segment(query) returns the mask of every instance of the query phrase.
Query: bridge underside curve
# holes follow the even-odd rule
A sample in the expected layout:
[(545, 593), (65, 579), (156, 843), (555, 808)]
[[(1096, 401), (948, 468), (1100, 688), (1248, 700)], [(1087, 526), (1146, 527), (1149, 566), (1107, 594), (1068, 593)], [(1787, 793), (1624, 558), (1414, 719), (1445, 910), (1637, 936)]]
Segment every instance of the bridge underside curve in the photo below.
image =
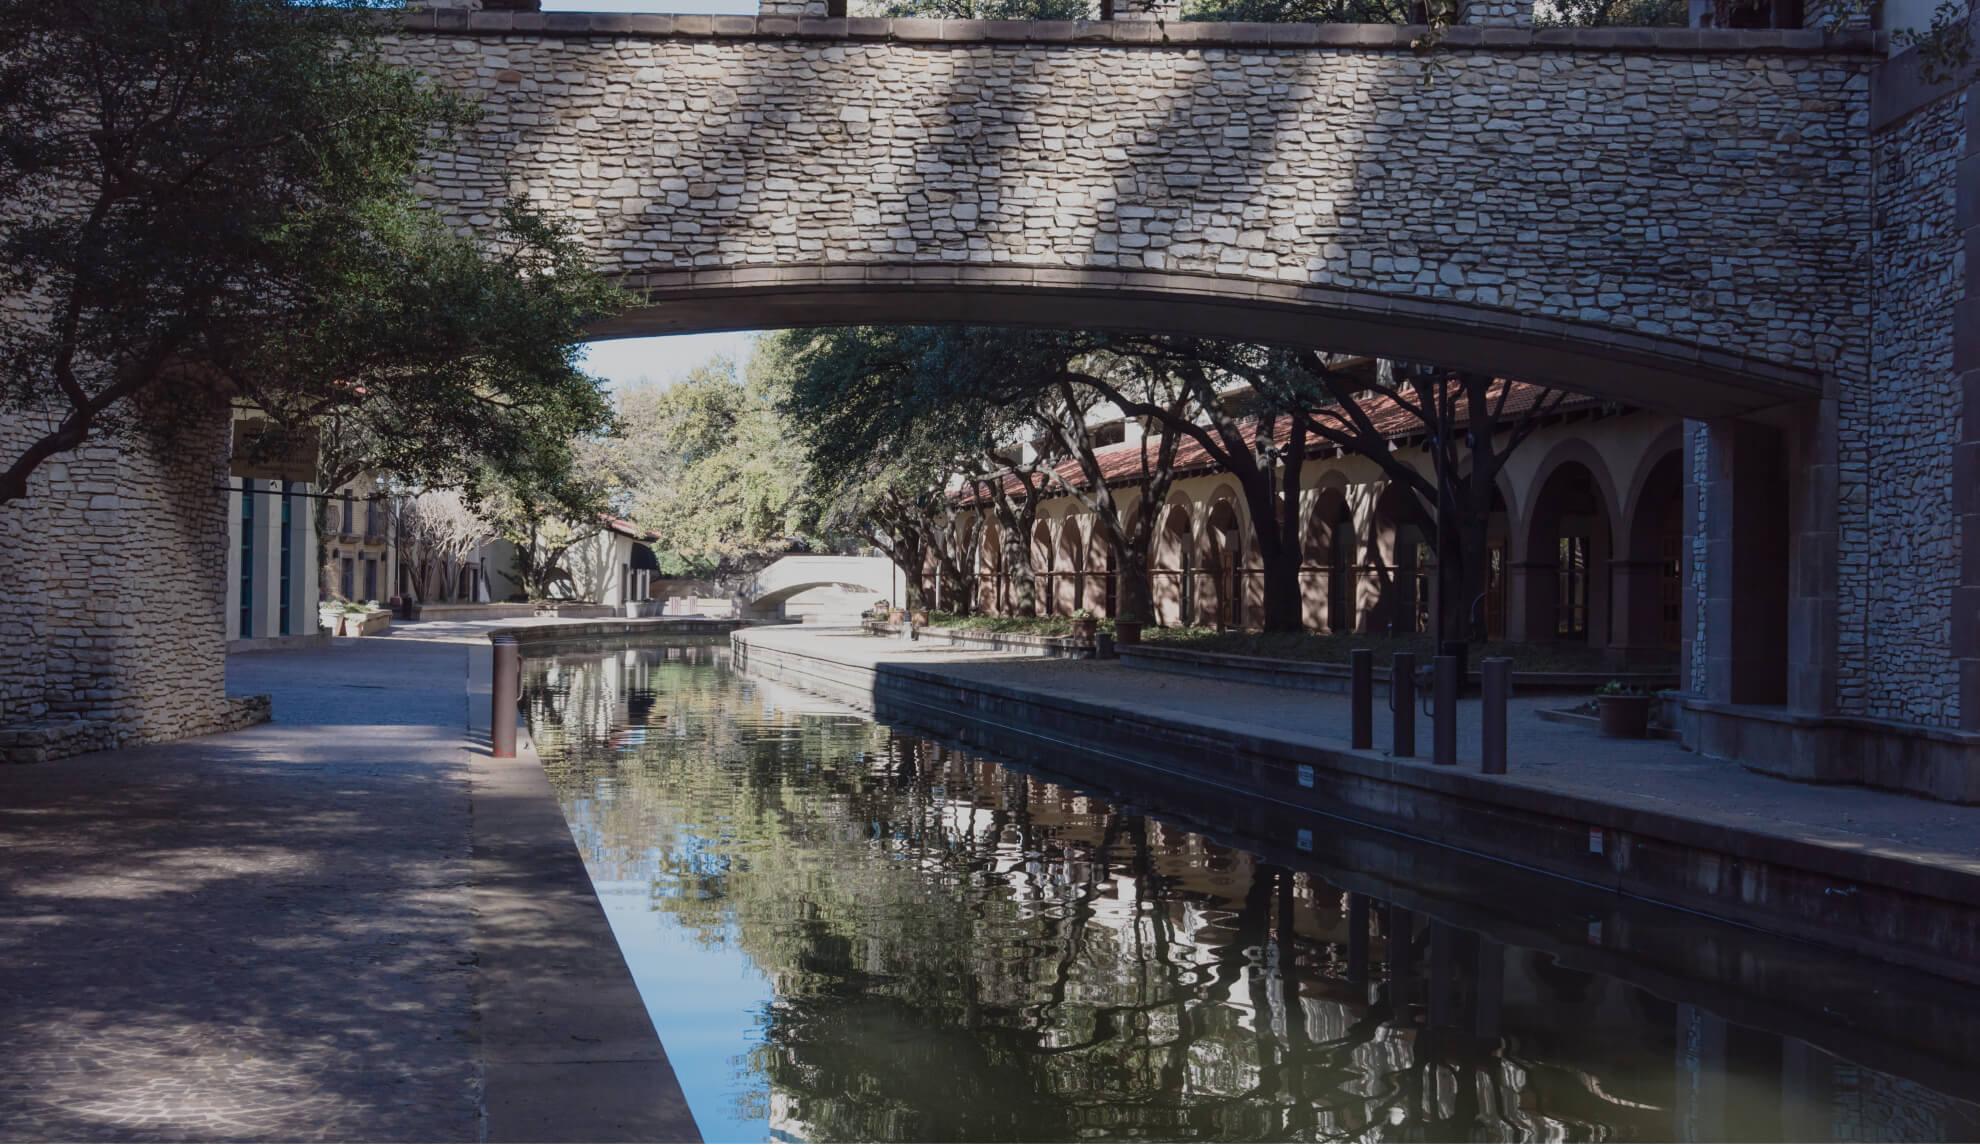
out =
[(747, 601), (748, 606), (753, 609), (764, 610), (773, 609), (804, 593), (815, 590), (833, 588), (848, 592), (869, 594), (876, 599), (886, 598), (892, 590), (886, 585), (875, 586), (859, 583), (832, 581), (815, 581), (779, 587)]
[(1812, 373), (1666, 339), (1553, 318), (1526, 316), (1474, 305), (1217, 275), (906, 264), (835, 265), (819, 267), (768, 267), (668, 273), (622, 279), (644, 302), (592, 328), (602, 338), (730, 330), (887, 323), (959, 323), (1182, 333), (1276, 343), (1476, 369), (1608, 397), (1688, 417), (1719, 417), (1821, 395), (1821, 380)]

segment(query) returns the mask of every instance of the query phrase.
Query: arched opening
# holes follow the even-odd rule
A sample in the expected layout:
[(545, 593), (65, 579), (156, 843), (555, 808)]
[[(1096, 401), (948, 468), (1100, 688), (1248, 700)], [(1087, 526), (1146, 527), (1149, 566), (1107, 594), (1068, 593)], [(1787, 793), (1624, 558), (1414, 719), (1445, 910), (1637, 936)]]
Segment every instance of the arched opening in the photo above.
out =
[(1617, 630), (1615, 642), (1625, 659), (1634, 662), (1671, 660), (1681, 641), (1684, 550), (1684, 525), (1682, 509), (1682, 450), (1670, 449), (1648, 461), (1648, 467), (1637, 491), (1623, 539), (1627, 547), (1613, 563), (1612, 587), (1616, 597)]
[(1524, 639), (1606, 646), (1609, 634), (1609, 567), (1612, 554), (1612, 532), (1603, 489), (1586, 463), (1567, 459), (1550, 473), (1533, 503), (1528, 528), (1523, 599), (1526, 609)]
[(1241, 523), (1234, 503), (1227, 495), (1215, 500), (1206, 518), (1204, 545), (1203, 620), (1219, 628), (1242, 627), (1244, 620), (1244, 551)]
[(1308, 515), (1304, 563), (1311, 569), (1317, 591), (1305, 591), (1307, 626), (1313, 629), (1338, 634), (1352, 632), (1355, 626), (1356, 542), (1353, 514), (1342, 488), (1331, 487), (1320, 490)]
[(1193, 592), (1194, 539), (1190, 510), (1186, 504), (1178, 502), (1168, 506), (1162, 525), (1156, 534), (1151, 573), (1152, 606), (1156, 623), (1165, 626), (1191, 624), (1194, 619)]
[(978, 552), (979, 575), (977, 579), (978, 609), (985, 614), (1001, 615), (1007, 612), (1007, 591), (1004, 573), (1002, 542), (1000, 529), (994, 521), (985, 521)]
[(1059, 578), (1055, 594), (1056, 611), (1064, 615), (1070, 615), (1086, 606), (1086, 548), (1079, 521), (1069, 517), (1061, 523), (1058, 560)]
[(1031, 541), (1030, 554), (1036, 589), (1035, 611), (1040, 616), (1053, 616), (1053, 594), (1055, 586), (1054, 567), (1056, 551), (1052, 541), (1051, 524), (1046, 521), (1038, 521), (1034, 526)]
[(1420, 507), (1412, 491), (1392, 481), (1375, 501), (1372, 513), (1368, 561), (1372, 568), (1369, 609), (1370, 628), (1384, 634), (1407, 634), (1426, 630), (1430, 603), (1427, 566), (1430, 562)]

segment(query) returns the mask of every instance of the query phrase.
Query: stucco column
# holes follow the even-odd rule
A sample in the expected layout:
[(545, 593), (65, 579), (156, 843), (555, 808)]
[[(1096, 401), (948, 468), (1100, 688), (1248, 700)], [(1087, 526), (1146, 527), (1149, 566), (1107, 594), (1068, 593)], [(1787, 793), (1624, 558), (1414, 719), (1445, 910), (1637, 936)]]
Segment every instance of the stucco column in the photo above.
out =
[(1558, 633), (1559, 568), (1557, 559), (1510, 561), (1507, 568), (1509, 578), (1506, 639), (1513, 642), (1544, 642), (1556, 640)]
[(1610, 640), (1611, 652), (1627, 665), (1657, 656), (1661, 650), (1663, 562), (1660, 558), (1639, 556), (1610, 561), (1610, 583), (1614, 596), (1611, 614), (1614, 626)]
[(1462, 25), (1529, 28), (1533, 25), (1534, 0), (1459, 0), (1458, 23)]

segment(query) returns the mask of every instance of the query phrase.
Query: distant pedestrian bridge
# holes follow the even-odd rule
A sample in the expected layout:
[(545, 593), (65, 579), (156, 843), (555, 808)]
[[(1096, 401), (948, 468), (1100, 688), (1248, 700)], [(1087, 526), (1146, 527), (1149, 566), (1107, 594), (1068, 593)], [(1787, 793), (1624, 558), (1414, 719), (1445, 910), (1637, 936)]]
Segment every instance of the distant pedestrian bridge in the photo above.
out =
[(881, 557), (796, 555), (779, 558), (756, 574), (739, 593), (748, 613), (758, 616), (784, 615), (798, 598), (806, 598), (810, 613), (823, 617), (849, 619), (878, 600), (894, 598), (897, 579), (893, 562)]
[(573, 218), (603, 264), (643, 301), (596, 331), (602, 337), (850, 322), (967, 321), (1172, 331), (1271, 340), (1488, 370), (1701, 417), (1769, 406), (1867, 379), (1867, 321), (1860, 306), (1870, 234), (1869, 32), (1451, 28), (1435, 52), (1410, 50), (1424, 29), (1360, 26), (993, 22), (454, 12), (414, 13), (394, 50), (440, 83), (475, 95), (485, 114), (434, 160), (424, 192), (466, 225), (487, 225), (511, 196), (541, 202)]

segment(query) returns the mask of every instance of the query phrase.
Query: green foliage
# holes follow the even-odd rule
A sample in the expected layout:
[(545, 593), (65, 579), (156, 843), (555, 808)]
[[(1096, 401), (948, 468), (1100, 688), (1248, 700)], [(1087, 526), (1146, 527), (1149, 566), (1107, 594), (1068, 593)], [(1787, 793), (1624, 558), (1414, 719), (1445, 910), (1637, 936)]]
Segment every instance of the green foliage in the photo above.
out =
[(1184, 19), (1212, 22), (1304, 23), (1382, 23), (1397, 24), (1425, 22), (1417, 4), (1407, 0), (1190, 0), (1184, 6)]
[(1689, 7), (1686, 0), (1549, 0), (1535, 7), (1535, 24), (1542, 27), (1600, 27), (1651, 26), (1684, 27), (1689, 23)]
[(472, 109), (428, 89), (380, 56), (373, 0), (332, 0), (300, 7), (281, 0), (0, 0), (0, 288), (31, 303), (0, 311), (0, 408), (54, 426), (0, 474), (0, 502), (23, 494), (27, 475), (50, 455), (140, 425), (164, 430), (244, 398), (294, 430), (321, 423), (333, 454), (427, 484), (466, 483), (483, 473), (545, 489), (569, 477), (571, 436), (606, 426), (610, 408), (577, 364), (573, 345), (587, 321), (618, 304), (569, 233), (541, 213), (515, 206), (479, 237), (457, 235), (413, 193), (423, 147), (472, 118)]
[(683, 572), (700, 573), (812, 542), (813, 503), (806, 488), (802, 447), (772, 399), (770, 375), (779, 365), (775, 354), (758, 353), (747, 380), (738, 377), (734, 361), (717, 358), (671, 386), (634, 389), (621, 396), (622, 435), (603, 444), (599, 457), (628, 517), (661, 534), (664, 573), (669, 559)]
[(1975, 15), (1971, 5), (1963, 0), (1941, 0), (1927, 26), (1921, 29), (1903, 29), (1892, 38), (1899, 48), (1915, 49), (1921, 76), (1929, 83), (1945, 82), (1967, 71), (1973, 61)]

